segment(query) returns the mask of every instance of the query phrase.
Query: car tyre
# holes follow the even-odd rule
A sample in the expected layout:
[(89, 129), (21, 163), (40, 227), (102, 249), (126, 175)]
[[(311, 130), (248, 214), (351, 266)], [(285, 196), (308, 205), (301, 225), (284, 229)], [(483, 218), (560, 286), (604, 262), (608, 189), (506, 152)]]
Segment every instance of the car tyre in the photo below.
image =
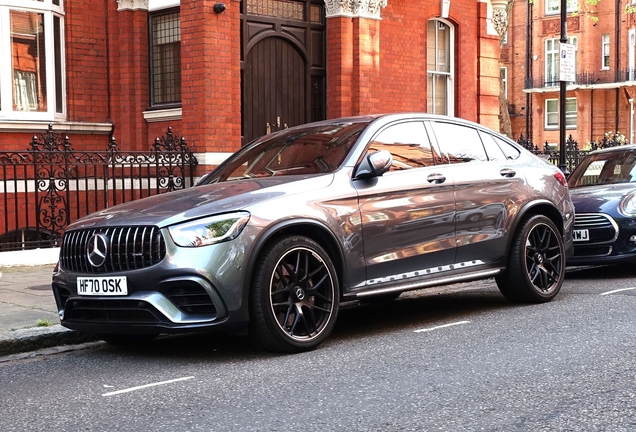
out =
[(556, 226), (548, 217), (541, 215), (533, 215), (523, 220), (514, 236), (509, 253), (508, 264), (505, 273), (497, 276), (496, 281), (500, 291), (508, 300), (519, 303), (541, 303), (550, 301), (557, 295), (561, 288), (565, 274), (565, 250), (562, 237)]
[(263, 250), (256, 263), (250, 294), (250, 319), (249, 334), (253, 344), (270, 351), (292, 353), (307, 351), (317, 348), (331, 332), (336, 322), (339, 304), (339, 285), (335, 269), (326, 251), (316, 242), (306, 237), (293, 235), (277, 238)]

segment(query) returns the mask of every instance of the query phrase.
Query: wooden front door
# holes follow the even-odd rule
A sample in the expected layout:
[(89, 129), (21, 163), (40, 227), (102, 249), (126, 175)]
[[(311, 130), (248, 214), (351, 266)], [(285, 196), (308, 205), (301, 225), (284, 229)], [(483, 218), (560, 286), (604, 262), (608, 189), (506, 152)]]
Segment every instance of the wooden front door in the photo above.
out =
[(243, 144), (267, 133), (312, 121), (325, 119), (325, 49), (324, 0), (247, 0), (242, 2), (242, 108)]

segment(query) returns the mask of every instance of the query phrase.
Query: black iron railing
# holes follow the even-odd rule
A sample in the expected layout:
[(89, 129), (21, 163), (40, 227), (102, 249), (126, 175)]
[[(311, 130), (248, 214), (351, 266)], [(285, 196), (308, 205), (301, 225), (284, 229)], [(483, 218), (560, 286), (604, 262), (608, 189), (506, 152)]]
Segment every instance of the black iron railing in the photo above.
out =
[[(578, 142), (573, 139), (571, 134), (566, 141), (565, 146), (566, 167), (568, 172), (572, 172), (584, 157), (592, 151), (599, 149), (617, 146), (624, 144), (624, 139), (618, 134), (610, 134), (605, 135), (601, 140), (590, 142), (590, 148), (586, 150), (580, 149)], [(521, 134), (517, 142), (532, 153), (546, 158), (551, 163), (555, 165), (559, 165), (560, 155), (560, 151), (557, 147), (552, 146), (546, 141), (541, 149), (538, 145), (532, 143), (532, 141)]]
[[(626, 83), (636, 81), (636, 69), (625, 69), (618, 71), (605, 71), (591, 72), (585, 71), (576, 74), (576, 81), (567, 83), (569, 85), (585, 85), (583, 86), (598, 84)], [(525, 83), (525, 89), (544, 88), (549, 88), (554, 87), (557, 91), (560, 83), (558, 74), (553, 74), (549, 75), (541, 75), (530, 78), (526, 78)]]
[(74, 151), (68, 136), (63, 137), (50, 126), (45, 133), (34, 136), (26, 152), (0, 152), (0, 251), (21, 250), (57, 246), (64, 230), (71, 222), (90, 213), (121, 203), (161, 193), (189, 187), (193, 184), (197, 161), (183, 138), (177, 138), (169, 127), (165, 136), (157, 138), (148, 152), (133, 151), (122, 152), (113, 137), (110, 141), (106, 151)]

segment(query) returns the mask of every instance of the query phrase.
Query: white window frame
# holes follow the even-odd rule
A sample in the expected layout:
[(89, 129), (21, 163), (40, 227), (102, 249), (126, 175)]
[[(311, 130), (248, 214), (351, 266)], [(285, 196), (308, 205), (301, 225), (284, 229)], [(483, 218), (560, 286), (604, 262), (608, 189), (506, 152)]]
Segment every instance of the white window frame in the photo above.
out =
[[(545, 102), (544, 128), (547, 130), (554, 130), (559, 129), (559, 99), (546, 99)], [(566, 129), (576, 129), (578, 121), (577, 119), (578, 107), (578, 103), (577, 98), (566, 98)], [(574, 101), (574, 108), (568, 110), (568, 101), (570, 104)], [(556, 115), (556, 122), (550, 122), (550, 116), (555, 117)], [(552, 105), (555, 110), (550, 110), (549, 105)]]
[(505, 100), (506, 99), (507, 101), (508, 97), (508, 72), (507, 67), (503, 66), (500, 66), (500, 77), (502, 82)]
[[(545, 0), (545, 15), (551, 15), (560, 14), (560, 10), (561, 0)], [(579, 8), (578, 5), (578, 0), (567, 0), (566, 12), (568, 13), (577, 12)]]
[[(455, 71), (454, 57), (455, 33), (455, 26), (449, 21), (439, 18), (431, 18), (427, 23), (432, 21), (439, 25), (439, 23), (446, 25), (449, 29), (449, 53), (446, 53), (446, 60), (448, 63), (448, 68), (449, 72), (443, 72), (436, 70), (427, 70), (427, 80), (431, 75), (436, 76), (445, 76), (447, 81), (446, 108), (446, 115), (454, 116), (454, 93)], [(427, 88), (427, 99), (429, 98), (430, 92), (434, 92), (435, 88)], [(435, 42), (435, 52), (439, 53), (439, 45), (437, 39)], [(434, 109), (434, 105), (435, 93), (432, 94), (433, 101), (432, 105)], [(429, 41), (427, 41), (428, 46)]]
[[(0, 59), (4, 59), (0, 63), (0, 121), (50, 121), (66, 119), (66, 82), (64, 26), (65, 26), (64, 0), (43, 0), (39, 1), (27, 0), (0, 0)], [(10, 31), (10, 10), (38, 13), (43, 15), (45, 45), (44, 49), (46, 74), (46, 95), (47, 105), (45, 111), (25, 111), (13, 110), (14, 78), (12, 71), (12, 61), (5, 61), (12, 58), (12, 49)], [(60, 21), (60, 51), (61, 95), (56, 95), (54, 23), (54, 17), (58, 17)], [(57, 96), (60, 96), (61, 106), (61, 112), (57, 112), (56, 106)]]
[[(547, 87), (553, 87), (559, 85), (559, 45), (560, 41), (559, 38), (550, 38), (545, 40), (544, 50), (545, 52), (545, 72), (544, 85)], [(578, 41), (577, 37), (568, 37), (568, 43), (575, 45), (575, 71), (576, 69), (577, 61)]]
[(610, 34), (601, 34), (601, 70), (610, 70)]

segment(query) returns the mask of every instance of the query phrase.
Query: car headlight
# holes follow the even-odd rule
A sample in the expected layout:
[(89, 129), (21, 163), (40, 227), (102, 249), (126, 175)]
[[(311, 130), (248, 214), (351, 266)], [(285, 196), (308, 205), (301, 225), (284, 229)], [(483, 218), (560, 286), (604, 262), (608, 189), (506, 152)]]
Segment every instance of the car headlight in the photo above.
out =
[(622, 214), (629, 217), (636, 217), (636, 194), (632, 193), (627, 195), (621, 199), (618, 205), (618, 211)]
[(250, 214), (246, 212), (237, 212), (235, 213), (218, 215), (187, 222), (169, 227), (168, 229), (175, 244), (184, 247), (194, 247), (205, 246), (231, 240), (238, 236), (249, 220)]

